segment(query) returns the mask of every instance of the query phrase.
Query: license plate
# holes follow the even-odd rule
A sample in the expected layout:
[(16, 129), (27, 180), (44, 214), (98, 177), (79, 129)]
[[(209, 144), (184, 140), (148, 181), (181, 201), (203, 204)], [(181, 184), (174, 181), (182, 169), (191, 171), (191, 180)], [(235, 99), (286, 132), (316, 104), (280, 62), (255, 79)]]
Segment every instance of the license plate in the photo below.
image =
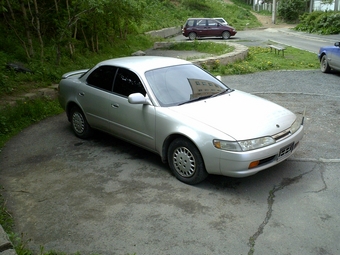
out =
[(286, 158), (290, 155), (293, 150), (294, 146), (294, 143), (292, 143), (280, 149), (280, 151), (278, 157), (278, 161), (284, 160)]

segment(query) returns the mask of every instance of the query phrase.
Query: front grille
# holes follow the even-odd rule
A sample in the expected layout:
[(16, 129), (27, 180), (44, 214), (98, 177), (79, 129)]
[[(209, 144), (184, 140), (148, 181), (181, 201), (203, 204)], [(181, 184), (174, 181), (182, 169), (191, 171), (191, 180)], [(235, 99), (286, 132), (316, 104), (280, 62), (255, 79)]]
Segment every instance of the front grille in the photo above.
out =
[(284, 139), (291, 135), (290, 129), (287, 129), (279, 133), (274, 135), (273, 138), (277, 141)]

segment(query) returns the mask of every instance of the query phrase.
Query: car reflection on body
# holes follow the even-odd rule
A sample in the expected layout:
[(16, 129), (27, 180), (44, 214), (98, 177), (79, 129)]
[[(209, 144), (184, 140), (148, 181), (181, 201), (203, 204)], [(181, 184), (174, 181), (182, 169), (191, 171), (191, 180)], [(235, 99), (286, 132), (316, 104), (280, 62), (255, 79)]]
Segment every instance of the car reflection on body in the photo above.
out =
[(188, 184), (196, 184), (202, 181), (210, 174), (238, 177), (249, 176), (279, 163), (294, 153), (303, 137), (303, 116), (298, 117), (287, 109), (266, 100), (247, 93), (232, 89), (199, 67), (187, 61), (175, 58), (147, 56), (114, 59), (101, 62), (91, 69), (71, 72), (64, 74), (59, 85), (59, 100), (67, 115), (76, 136), (84, 139), (90, 137), (94, 129), (103, 131), (158, 154), (163, 162), (167, 162), (175, 176), (181, 181)]
[(320, 48), (319, 50), (318, 57), (320, 61), (320, 68), (322, 72), (327, 73), (331, 71), (332, 69), (338, 71), (340, 71), (340, 42), (336, 42), (335, 44), (334, 42), (334, 46), (325, 46)]

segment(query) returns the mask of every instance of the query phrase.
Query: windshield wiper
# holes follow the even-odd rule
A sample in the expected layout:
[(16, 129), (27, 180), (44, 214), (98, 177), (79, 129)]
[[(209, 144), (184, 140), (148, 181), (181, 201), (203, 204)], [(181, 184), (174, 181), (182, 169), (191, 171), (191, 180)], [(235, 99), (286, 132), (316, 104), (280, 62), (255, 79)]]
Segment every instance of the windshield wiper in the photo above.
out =
[(211, 98), (221, 95), (225, 93), (234, 91), (234, 89), (231, 89), (229, 88), (225, 90), (218, 93), (214, 94), (210, 96)]
[(212, 96), (210, 95), (206, 96), (203, 96), (192, 99), (178, 104), (178, 106), (189, 103), (198, 101), (204, 99), (209, 98)]

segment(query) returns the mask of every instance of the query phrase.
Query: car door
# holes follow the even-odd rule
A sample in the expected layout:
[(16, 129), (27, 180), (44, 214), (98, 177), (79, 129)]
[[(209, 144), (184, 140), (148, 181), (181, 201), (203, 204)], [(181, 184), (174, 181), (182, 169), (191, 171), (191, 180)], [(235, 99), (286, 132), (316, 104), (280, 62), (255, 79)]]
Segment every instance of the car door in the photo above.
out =
[(155, 107), (151, 105), (135, 104), (130, 104), (128, 101), (128, 96), (133, 93), (142, 93), (145, 97), (146, 92), (141, 81), (135, 73), (129, 70), (123, 68), (119, 68), (116, 75), (113, 88), (113, 94), (110, 98), (110, 105), (109, 116), (111, 124), (111, 132), (131, 142), (143, 147), (153, 150), (155, 149)]
[(195, 30), (198, 37), (205, 37), (207, 34), (207, 20), (205, 19), (197, 19), (195, 27)]
[(221, 30), (219, 23), (215, 20), (214, 19), (210, 19), (208, 20), (207, 21), (207, 26), (206, 33), (207, 35), (205, 36), (213, 36), (211, 37), (217, 36), (221, 36), (222, 33)]
[(331, 54), (332, 67), (337, 70), (340, 71), (340, 47), (336, 47), (332, 49)]
[(109, 111), (111, 103), (110, 99), (110, 95), (112, 95), (113, 80), (117, 70), (117, 68), (112, 66), (101, 66), (96, 69), (92, 71), (89, 75), (86, 80), (86, 84), (83, 84), (80, 88), (77, 95), (77, 99), (84, 112), (86, 116), (87, 120), (91, 127), (105, 131), (109, 131), (110, 126), (109, 117)]

